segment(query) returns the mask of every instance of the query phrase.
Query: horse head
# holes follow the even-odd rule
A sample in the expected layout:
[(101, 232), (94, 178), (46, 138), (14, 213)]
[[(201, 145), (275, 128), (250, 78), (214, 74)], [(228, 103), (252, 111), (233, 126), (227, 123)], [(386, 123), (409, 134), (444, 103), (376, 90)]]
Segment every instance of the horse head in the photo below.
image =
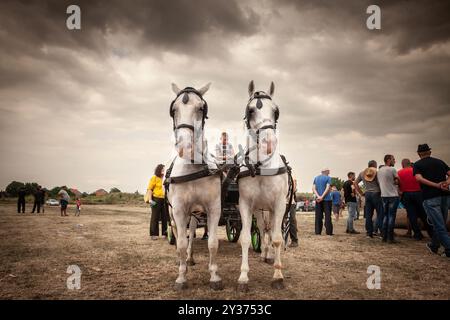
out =
[(253, 80), (248, 85), (249, 100), (246, 108), (244, 120), (250, 135), (254, 138), (253, 142), (257, 144), (259, 151), (266, 155), (271, 155), (275, 151), (277, 144), (276, 128), (279, 116), (279, 109), (273, 100), (275, 87), (272, 81), (268, 93), (261, 91), (255, 91), (255, 88)]
[(173, 128), (175, 135), (175, 145), (178, 155), (182, 158), (193, 162), (198, 160), (202, 161), (204, 149), (206, 145), (203, 133), (204, 125), (207, 118), (208, 107), (207, 102), (203, 99), (203, 95), (209, 90), (210, 82), (199, 90), (191, 87), (187, 87), (181, 90), (176, 84), (172, 84), (172, 89), (176, 96), (170, 106), (170, 115), (173, 120)]

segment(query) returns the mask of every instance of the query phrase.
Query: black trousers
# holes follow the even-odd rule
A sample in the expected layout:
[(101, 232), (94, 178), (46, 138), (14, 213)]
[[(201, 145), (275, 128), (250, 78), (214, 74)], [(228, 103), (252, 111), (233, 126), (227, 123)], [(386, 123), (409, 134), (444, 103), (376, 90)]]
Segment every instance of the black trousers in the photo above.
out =
[(423, 206), (423, 198), (421, 192), (404, 192), (402, 198), (402, 202), (404, 203), (407, 213), (408, 218), (410, 222), (412, 230), (414, 231), (414, 238), (420, 238), (422, 234), (420, 227), (418, 223), (418, 219), (420, 219), (424, 225), (426, 229), (429, 236), (432, 237), (432, 227), (428, 223), (426, 213)]
[(325, 222), (326, 234), (328, 235), (332, 235), (333, 233), (333, 228), (331, 216), (332, 201), (330, 200), (324, 200), (320, 202), (316, 202), (315, 211), (315, 234), (319, 235), (320, 234), (322, 233), (323, 223), (323, 219), (325, 215)]
[(25, 199), (18, 199), (17, 208), (17, 212), (20, 213), (25, 213)]
[[(295, 204), (291, 204), (290, 211), (290, 224), (289, 235), (291, 239), (292, 242), (298, 242), (297, 224), (296, 213), (296, 204), (294, 203)], [(287, 207), (289, 206), (287, 203)]]
[(159, 236), (159, 221), (161, 221), (162, 225), (162, 235), (167, 235), (167, 230), (168, 218), (167, 213), (164, 206), (165, 206), (164, 199), (160, 198), (154, 198), (152, 199), (156, 202), (155, 206), (151, 208), (152, 211), (150, 223), (150, 236)]
[(37, 213), (40, 213), (41, 202), (38, 200), (37, 202), (35, 199), (33, 206), (32, 213), (34, 213), (37, 208)]

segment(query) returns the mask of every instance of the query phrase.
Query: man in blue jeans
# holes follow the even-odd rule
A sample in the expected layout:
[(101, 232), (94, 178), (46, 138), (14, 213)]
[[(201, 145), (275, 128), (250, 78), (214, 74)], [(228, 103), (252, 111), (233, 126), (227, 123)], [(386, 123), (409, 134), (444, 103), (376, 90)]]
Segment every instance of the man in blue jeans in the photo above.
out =
[(325, 214), (325, 226), (327, 235), (333, 235), (333, 228), (331, 216), (332, 203), (332, 199), (330, 194), (331, 184), (331, 179), (329, 176), (330, 171), (328, 168), (324, 168), (321, 175), (315, 177), (312, 190), (316, 197), (315, 216), (315, 234), (320, 235), (322, 231), (323, 225), (323, 219)]
[(385, 165), (381, 168), (379, 170), (377, 174), (379, 183), (380, 185), (384, 216), (383, 223), (382, 238), (383, 242), (387, 242), (392, 244), (397, 242), (394, 238), (394, 230), (397, 210), (399, 203), (399, 194), (398, 190), (399, 178), (396, 169), (394, 168), (395, 162), (394, 156), (389, 154), (384, 157)]
[(438, 254), (438, 250), (441, 244), (445, 250), (444, 255), (450, 258), (450, 237), (446, 228), (446, 224), (448, 213), (448, 202), (450, 179), (450, 168), (445, 162), (439, 159), (431, 157), (431, 148), (426, 144), (420, 144), (417, 150), (420, 160), (414, 163), (413, 172), (422, 189), (423, 199), (423, 205), (429, 220), (433, 227), (433, 236), (431, 242), (427, 244), (428, 249), (433, 253)]
[(347, 175), (348, 179), (343, 185), (344, 195), (344, 200), (348, 208), (348, 213), (347, 226), (346, 233), (355, 234), (360, 234), (354, 228), (353, 223), (356, 218), (357, 212), (357, 201), (354, 183), (355, 177), (355, 173), (350, 171)]
[[(365, 203), (364, 212), (366, 233), (368, 238), (372, 238), (378, 231), (381, 234), (383, 219), (383, 206), (381, 198), (381, 192), (377, 175), (377, 163), (374, 159), (368, 162), (368, 168), (367, 168), (359, 174), (355, 182), (355, 189), (360, 195), (365, 197)], [(359, 186), (359, 185), (362, 181), (365, 188), (364, 195)], [(377, 214), (376, 219), (377, 220), (373, 221), (373, 216), (375, 210)]]

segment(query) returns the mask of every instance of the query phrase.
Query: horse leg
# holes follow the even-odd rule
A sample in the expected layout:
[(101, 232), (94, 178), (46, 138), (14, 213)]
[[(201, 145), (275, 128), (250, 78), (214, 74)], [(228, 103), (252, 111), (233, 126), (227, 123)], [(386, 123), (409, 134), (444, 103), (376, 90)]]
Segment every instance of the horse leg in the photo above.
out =
[(283, 243), (282, 230), (281, 232), (282, 221), (284, 214), (284, 210), (285, 206), (284, 199), (280, 199), (276, 205), (275, 209), (271, 216), (272, 224), (271, 232), (272, 236), (272, 245), (274, 249), (275, 253), (274, 265), (274, 273), (272, 282), (271, 287), (277, 289), (283, 289), (284, 287), (283, 277), (281, 269), (282, 269), (281, 258), (281, 248)]
[(217, 259), (218, 244), (217, 231), (220, 217), (221, 213), (221, 205), (220, 198), (210, 210), (207, 221), (208, 231), (209, 235), (208, 240), (208, 246), (210, 258), (209, 265), (209, 271), (211, 276), (210, 281), (210, 287), (214, 290), (223, 290), (223, 285), (221, 277), (217, 274), (218, 268), (216, 259)]
[(257, 226), (259, 230), (260, 234), (261, 250), (261, 261), (264, 262), (266, 261), (268, 248), (266, 244), (266, 236), (264, 220), (264, 215), (262, 210), (257, 210), (254, 214), (255, 217), (257, 222)]
[(186, 278), (187, 266), (186, 262), (187, 250), (187, 241), (186, 237), (187, 227), (187, 221), (188, 217), (182, 211), (174, 212), (174, 220), (177, 227), (176, 229), (177, 231), (176, 242), (177, 240), (177, 252), (179, 260), (179, 274), (175, 282), (175, 290), (182, 290), (187, 288), (187, 282)]
[(274, 259), (275, 253), (273, 245), (273, 241), (272, 234), (273, 225), (271, 220), (272, 212), (266, 212), (264, 215), (264, 224), (267, 225), (266, 230), (268, 237), (266, 244), (267, 249), (267, 253), (266, 257), (265, 262), (271, 265), (273, 265), (275, 260)]
[(248, 292), (248, 280), (249, 282), (248, 274), (249, 270), (248, 257), (248, 252), (250, 244), (251, 233), (252, 215), (246, 202), (240, 200), (240, 212), (241, 216), (242, 228), (240, 237), (240, 241), (242, 250), (242, 256), (241, 271), (240, 276), (238, 280), (238, 291)]
[(193, 256), (193, 246), (194, 236), (196, 231), (197, 225), (197, 220), (193, 217), (190, 218), (189, 227), (189, 238), (187, 250), (187, 257), (186, 262), (188, 266), (192, 266), (196, 264), (195, 263)]

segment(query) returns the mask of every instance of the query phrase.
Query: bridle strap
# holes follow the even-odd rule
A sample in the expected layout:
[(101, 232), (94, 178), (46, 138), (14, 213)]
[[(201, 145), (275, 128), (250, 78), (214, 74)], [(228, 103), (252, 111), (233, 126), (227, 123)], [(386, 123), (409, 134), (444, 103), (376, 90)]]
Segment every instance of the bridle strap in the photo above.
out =
[(172, 117), (173, 121), (173, 129), (174, 131), (182, 126), (189, 129), (193, 130), (193, 126), (189, 127), (186, 127), (191, 125), (185, 124), (175, 125), (175, 119), (173, 111), (173, 106), (176, 100), (182, 95), (186, 93), (192, 93), (198, 96), (204, 104), (204, 107), (202, 119), (202, 129), (204, 128), (205, 120), (208, 119), (207, 114), (208, 109), (208, 105), (207, 103), (200, 92), (194, 88), (190, 87), (186, 87), (178, 93), (174, 100), (171, 102), (170, 107), (170, 116)]
[[(208, 106), (206, 101), (204, 100), (202, 95), (199, 91), (194, 88), (190, 87), (186, 87), (178, 93), (174, 100), (170, 103), (170, 115), (173, 121), (173, 130), (176, 137), (176, 130), (181, 129), (188, 129), (195, 133), (196, 133), (195, 127), (192, 125), (183, 123), (176, 125), (175, 122), (175, 118), (174, 113), (173, 106), (176, 100), (183, 94), (192, 93), (198, 96), (204, 104), (204, 108), (202, 114), (202, 121), (201, 130), (197, 130), (198, 134), (194, 136), (195, 141), (197, 141), (203, 131), (205, 123), (205, 119), (207, 119)], [(202, 148), (202, 161), (204, 161), (204, 153)]]
[(174, 130), (176, 130), (184, 128), (189, 129), (194, 132), (195, 130), (194, 126), (193, 125), (185, 124), (181, 124), (177, 125), (175, 128), (174, 126)]
[[(248, 117), (248, 112), (250, 105), (250, 104), (253, 100), (258, 99), (258, 101), (257, 106), (259, 102), (260, 103), (259, 99), (265, 99), (272, 100), (272, 97), (268, 95), (263, 92), (257, 91), (250, 97), (246, 107), (246, 111), (244, 119), (246, 122), (247, 129), (251, 129), (250, 124), (250, 120)], [(275, 123), (275, 129), (276, 127), (276, 121)]]

